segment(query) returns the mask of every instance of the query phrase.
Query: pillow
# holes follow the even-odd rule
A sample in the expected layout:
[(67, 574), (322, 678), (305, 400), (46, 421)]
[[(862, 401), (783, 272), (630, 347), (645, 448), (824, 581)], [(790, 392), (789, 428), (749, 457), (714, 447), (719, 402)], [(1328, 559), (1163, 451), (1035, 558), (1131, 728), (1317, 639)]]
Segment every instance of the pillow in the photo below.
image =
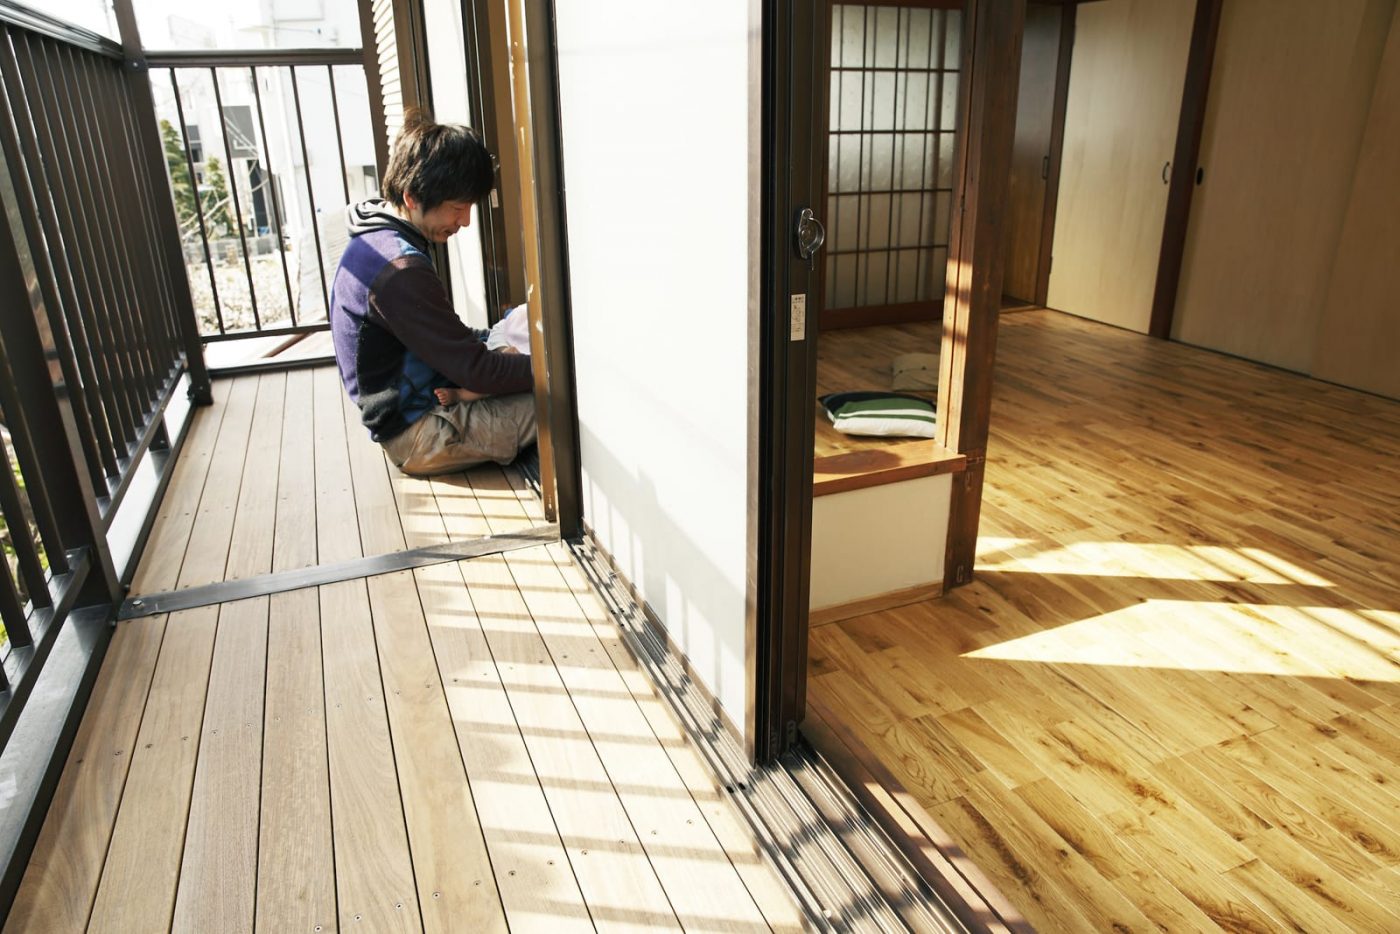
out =
[(910, 353), (896, 357), (892, 364), (892, 389), (898, 392), (936, 391), (938, 387), (939, 371), (939, 354), (917, 353)]
[(878, 392), (848, 392), (825, 395), (819, 399), (837, 431), (853, 435), (932, 438), (935, 434), (935, 406), (928, 401), (911, 396)]

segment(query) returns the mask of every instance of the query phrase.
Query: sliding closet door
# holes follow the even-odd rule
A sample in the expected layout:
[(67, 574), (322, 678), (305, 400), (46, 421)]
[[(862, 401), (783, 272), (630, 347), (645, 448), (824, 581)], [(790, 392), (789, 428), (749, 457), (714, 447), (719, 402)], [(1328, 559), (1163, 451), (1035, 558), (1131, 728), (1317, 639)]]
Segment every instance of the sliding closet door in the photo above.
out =
[(1195, 6), (1194, 0), (1108, 0), (1078, 5), (1065, 126), (1062, 169), (1047, 303), (1050, 307), (1145, 333), (1149, 325), (1173, 157)]
[(1321, 5), (1304, 0), (1229, 0), (1223, 7), (1200, 155), (1203, 176), (1192, 202), (1173, 336), (1179, 340), (1302, 372), (1311, 370), (1333, 267), (1388, 27), (1396, 6), (1394, 0), (1333, 0)]
[(947, 257), (960, 56), (961, 16), (956, 3), (911, 2), (906, 5), (833, 4), (831, 22), (832, 40), (827, 218), (826, 311), (821, 319), (823, 328), (939, 319)]

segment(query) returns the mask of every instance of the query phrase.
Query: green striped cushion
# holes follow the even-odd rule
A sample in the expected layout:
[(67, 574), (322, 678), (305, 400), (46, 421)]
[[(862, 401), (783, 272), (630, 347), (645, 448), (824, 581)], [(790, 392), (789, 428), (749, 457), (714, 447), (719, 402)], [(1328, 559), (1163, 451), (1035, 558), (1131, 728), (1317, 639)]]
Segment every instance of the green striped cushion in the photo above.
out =
[(844, 433), (854, 435), (933, 438), (935, 429), (935, 407), (928, 401), (911, 396), (874, 392), (849, 392), (826, 395), (820, 399), (835, 428)]

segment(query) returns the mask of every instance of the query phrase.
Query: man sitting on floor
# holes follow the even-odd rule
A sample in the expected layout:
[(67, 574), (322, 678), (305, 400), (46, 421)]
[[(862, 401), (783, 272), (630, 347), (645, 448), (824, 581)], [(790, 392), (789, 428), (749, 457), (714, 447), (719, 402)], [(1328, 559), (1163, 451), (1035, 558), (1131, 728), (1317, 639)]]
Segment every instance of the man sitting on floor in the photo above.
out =
[(398, 137), (381, 187), (384, 197), (352, 205), (346, 210), (350, 239), (335, 276), (330, 321), (340, 376), (372, 437), (406, 474), (425, 476), (451, 472), (488, 461), (507, 464), (536, 438), (530, 357), (511, 350), (488, 351), (484, 331), (473, 331), (458, 318), (429, 255), (429, 243), (443, 243), (469, 223), (473, 205), (488, 194), (494, 183), (493, 159), (476, 134), (467, 127), (437, 124), (418, 112), (410, 112)]

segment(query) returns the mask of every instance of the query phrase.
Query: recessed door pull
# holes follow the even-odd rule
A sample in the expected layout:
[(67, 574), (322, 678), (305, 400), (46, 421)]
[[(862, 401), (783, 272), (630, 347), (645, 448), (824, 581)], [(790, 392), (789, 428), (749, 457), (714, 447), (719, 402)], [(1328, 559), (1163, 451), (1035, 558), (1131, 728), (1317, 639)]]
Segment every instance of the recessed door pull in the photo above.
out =
[(1165, 185), (1169, 183), (1169, 171), (1171, 163), (1168, 160), (1164, 165), (1162, 171), (1162, 181)]

